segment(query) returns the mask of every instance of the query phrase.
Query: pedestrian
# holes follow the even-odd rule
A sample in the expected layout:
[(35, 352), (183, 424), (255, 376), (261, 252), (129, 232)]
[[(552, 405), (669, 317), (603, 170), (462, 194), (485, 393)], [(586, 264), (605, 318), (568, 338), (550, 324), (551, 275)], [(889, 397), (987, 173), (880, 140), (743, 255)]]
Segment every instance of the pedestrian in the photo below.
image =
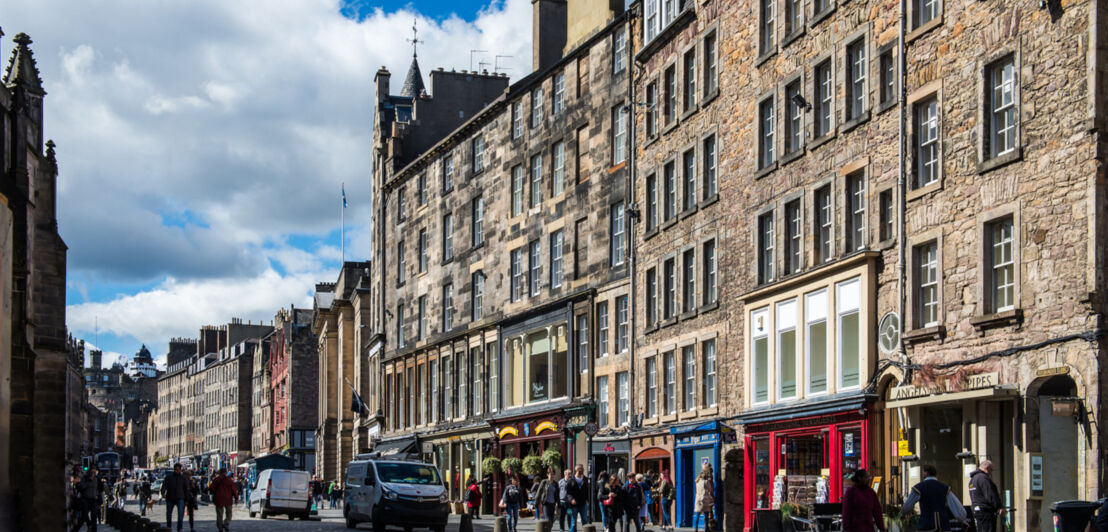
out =
[(606, 470), (598, 473), (596, 477), (597, 492), (596, 501), (599, 513), (601, 518), (602, 530), (607, 530), (608, 524), (607, 508), (603, 501), (607, 498), (607, 495), (601, 495), (608, 489), (609, 477)]
[(567, 495), (566, 491), (568, 482), (572, 474), (570, 469), (564, 469), (562, 478), (558, 482), (558, 514), (560, 529), (561, 532), (565, 532), (566, 512), (566, 503)]
[[(186, 503), (185, 508), (189, 523), (190, 531), (194, 531), (194, 516), (195, 512), (198, 508), (198, 497), (200, 490), (200, 485), (197, 479), (193, 477), (192, 470), (185, 471), (185, 476), (188, 488), (186, 498)], [(179, 531), (180, 529), (180, 519), (179, 521)]]
[(580, 514), (582, 520), (582, 524), (586, 524), (586, 514), (589, 497), (589, 489), (588, 482), (584, 475), (584, 465), (578, 464), (575, 469), (574, 474), (566, 480), (566, 489), (565, 506), (570, 526), (570, 532), (577, 532), (577, 518)]
[(956, 520), (968, 525), (967, 515), (959, 499), (951, 492), (950, 487), (937, 479), (937, 471), (934, 465), (927, 464), (920, 467), (923, 479), (912, 488), (901, 509), (901, 518), (906, 517), (913, 509), (916, 504), (920, 504), (920, 514), (917, 523), (917, 531), (951, 531), (951, 521)]
[(661, 519), (662, 531), (673, 530), (672, 521), (670, 515), (670, 507), (675, 495), (675, 487), (669, 476), (669, 470), (662, 470), (661, 477), (658, 488), (661, 510)]
[(881, 506), (876, 493), (869, 484), (868, 472), (862, 468), (853, 472), (849, 477), (852, 483), (846, 490), (842, 502), (842, 532), (874, 532), (875, 527), (882, 532), (886, 532)]
[(166, 505), (166, 516), (167, 528), (172, 529), (172, 514), (175, 507), (177, 511), (177, 531), (181, 532), (187, 495), (189, 489), (187, 481), (182, 472), (181, 463), (174, 464), (172, 472), (168, 473), (163, 480), (161, 491), (161, 495)]
[(611, 475), (603, 485), (598, 494), (598, 498), (604, 511), (605, 521), (605, 529), (609, 532), (616, 532), (618, 523), (620, 522), (622, 513), (622, 500), (623, 494), (620, 485), (620, 478), (616, 475)]
[(144, 477), (138, 481), (139, 498), (140, 510), (141, 516), (145, 517), (147, 508), (152, 497), (152, 488), (148, 477)]
[(1003, 515), (1004, 511), (997, 487), (990, 476), (995, 469), (994, 464), (989, 460), (983, 460), (977, 469), (970, 474), (969, 489), (971, 504), (977, 532), (995, 532), (998, 515)]
[(323, 488), (321, 480), (317, 478), (312, 481), (313, 498), (317, 508), (321, 507), (323, 500)]
[(643, 505), (639, 515), (640, 519), (643, 523), (643, 526), (651, 525), (650, 512), (651, 508), (654, 503), (652, 492), (653, 492), (653, 486), (650, 482), (647, 476), (639, 473), (636, 477), (636, 482), (638, 483), (643, 494)]
[(466, 502), (468, 511), (471, 519), (479, 519), (481, 501), (482, 495), (475, 478), (471, 477), (470, 476), (466, 494)]
[(238, 493), (236, 485), (227, 475), (225, 469), (221, 469), (209, 484), (209, 489), (212, 495), (212, 499), (215, 506), (217, 530), (224, 531), (228, 531), (232, 518), (232, 506), (238, 499)]
[(556, 472), (553, 468), (549, 468), (547, 473), (547, 477), (540, 481), (537, 486), (536, 493), (536, 518), (540, 520), (552, 522), (557, 514), (558, 496), (559, 498), (558, 481)]
[(643, 505), (643, 496), (641, 487), (636, 481), (636, 477), (634, 473), (628, 473), (626, 480), (622, 488), (623, 492), (623, 496), (622, 500), (623, 504), (622, 511), (623, 515), (622, 524), (622, 528), (623, 532), (630, 532), (633, 523), (636, 532), (643, 532), (642, 521), (640, 517), (641, 509)]
[(97, 521), (95, 516), (98, 512), (100, 492), (99, 491), (99, 482), (97, 476), (98, 470), (93, 466), (82, 478), (77, 485), (77, 492), (79, 496), (79, 509), (80, 515), (77, 528), (84, 524), (89, 532), (95, 532), (97, 528)]
[(711, 524), (712, 512), (714, 504), (714, 481), (711, 465), (705, 464), (702, 469), (700, 474), (696, 481), (695, 487), (694, 510), (695, 513), (693, 521), (694, 525), (694, 532), (699, 529), (700, 517), (703, 517), (705, 532), (711, 532)]
[(507, 511), (507, 518), (508, 532), (517, 532), (517, 525), (519, 517), (519, 510), (520, 506), (523, 501), (523, 493), (519, 485), (519, 480), (517, 476), (512, 476), (509, 484), (505, 489), (499, 506)]
[(331, 481), (328, 487), (327, 491), (329, 502), (329, 509), (335, 509), (335, 495), (336, 485), (335, 481)]

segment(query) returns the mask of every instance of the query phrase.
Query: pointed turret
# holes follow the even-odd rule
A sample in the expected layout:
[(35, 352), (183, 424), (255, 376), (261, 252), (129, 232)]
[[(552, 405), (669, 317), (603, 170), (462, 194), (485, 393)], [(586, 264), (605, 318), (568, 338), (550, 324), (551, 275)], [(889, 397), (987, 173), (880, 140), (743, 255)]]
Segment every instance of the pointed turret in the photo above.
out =
[(423, 81), (421, 72), (418, 63), (417, 59), (413, 54), (413, 59), (401, 91), (401, 96), (410, 97), (417, 97), (425, 92), (425, 87)]
[(11, 88), (21, 87), (29, 91), (44, 95), (41, 79), (30, 46), (32, 39), (25, 33), (18, 33), (13, 40), (16, 44), (13, 49), (4, 80), (5, 84)]

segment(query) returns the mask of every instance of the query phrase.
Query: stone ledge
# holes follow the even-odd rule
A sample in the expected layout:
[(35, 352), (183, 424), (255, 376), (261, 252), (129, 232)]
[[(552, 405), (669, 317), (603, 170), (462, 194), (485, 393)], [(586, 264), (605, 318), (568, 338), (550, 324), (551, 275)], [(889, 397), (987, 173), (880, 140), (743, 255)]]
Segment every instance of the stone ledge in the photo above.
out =
[(933, 327), (920, 328), (907, 331), (902, 334), (902, 340), (907, 343), (911, 344), (934, 340), (942, 340), (946, 334), (945, 326), (942, 325), (932, 326)]
[(1006, 311), (978, 316), (969, 319), (971, 324), (979, 333), (983, 334), (986, 329), (1010, 326), (1017, 326), (1021, 325), (1024, 319), (1023, 312), (1021, 308), (1017, 308)]

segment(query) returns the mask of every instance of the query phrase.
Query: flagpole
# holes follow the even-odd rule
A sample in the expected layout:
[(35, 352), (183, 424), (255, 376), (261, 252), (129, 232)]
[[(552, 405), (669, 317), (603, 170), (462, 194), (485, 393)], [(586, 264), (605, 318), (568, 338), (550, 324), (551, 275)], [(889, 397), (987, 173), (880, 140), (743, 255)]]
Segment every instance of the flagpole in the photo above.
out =
[(345, 226), (345, 212), (346, 202), (344, 188), (344, 181), (342, 184), (342, 192), (343, 190), (340, 206), (341, 216), (340, 243), (342, 262), (340, 266), (340, 271), (344, 267), (345, 261), (345, 240), (344, 236)]

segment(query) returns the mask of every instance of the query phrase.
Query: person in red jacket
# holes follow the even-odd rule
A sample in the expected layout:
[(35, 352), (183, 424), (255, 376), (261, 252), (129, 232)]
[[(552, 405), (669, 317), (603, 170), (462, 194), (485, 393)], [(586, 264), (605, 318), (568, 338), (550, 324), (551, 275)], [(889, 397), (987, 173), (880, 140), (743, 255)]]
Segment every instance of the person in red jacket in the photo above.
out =
[(854, 472), (850, 478), (853, 485), (848, 487), (843, 498), (842, 521), (842, 532), (874, 532), (875, 527), (882, 532), (886, 532), (881, 506), (876, 493), (869, 484), (869, 477), (866, 470), (861, 469)]
[(214, 475), (209, 487), (216, 510), (216, 518), (217, 530), (224, 531), (228, 531), (232, 516), (232, 505), (238, 502), (238, 492), (234, 482), (228, 475), (225, 468), (221, 468), (218, 473)]
[(480, 515), (480, 508), (482, 496), (477, 483), (475, 479), (471, 477), (469, 480), (465, 498), (467, 506), (471, 519), (478, 519)]

